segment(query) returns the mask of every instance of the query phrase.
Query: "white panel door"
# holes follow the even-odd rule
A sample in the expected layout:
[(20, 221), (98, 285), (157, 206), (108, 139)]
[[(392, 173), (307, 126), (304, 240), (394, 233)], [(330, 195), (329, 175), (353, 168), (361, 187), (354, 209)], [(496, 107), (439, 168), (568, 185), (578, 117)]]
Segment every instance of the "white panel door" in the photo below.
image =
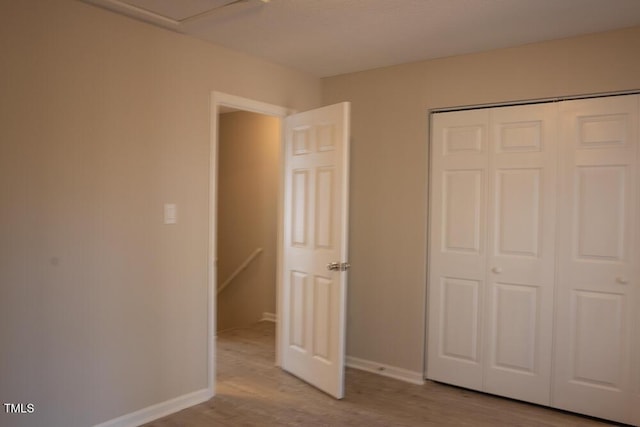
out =
[(488, 272), (485, 299), (485, 374), (484, 391), (546, 405), (550, 403), (551, 358), (552, 348), (555, 252), (556, 178), (557, 149), (556, 137), (557, 105), (548, 103), (542, 104), (490, 109), (488, 227)]
[(432, 115), (430, 239), (427, 377), (432, 380), (441, 381), (478, 390), (482, 388), (483, 370), (482, 352), (486, 263), (486, 212), (488, 157), (488, 110), (477, 110), (436, 114)]
[[(283, 224), (283, 256), (280, 271), (282, 283), (281, 309), (282, 321), (280, 336), (281, 348), (281, 364), (284, 369), (337, 398), (343, 398), (344, 392), (345, 324), (347, 272), (340, 268), (347, 269), (348, 195), (349, 103), (342, 103), (287, 117), (285, 121), (285, 180)], [(337, 270), (327, 268), (332, 263), (337, 263)]]
[(638, 418), (632, 419), (633, 406), (638, 406), (638, 353), (632, 356), (633, 338), (637, 336), (637, 304), (639, 255), (637, 246), (638, 226), (638, 96), (626, 96), (563, 102), (561, 106), (562, 179), (558, 249), (557, 337), (556, 341), (554, 406), (612, 420), (638, 424)]

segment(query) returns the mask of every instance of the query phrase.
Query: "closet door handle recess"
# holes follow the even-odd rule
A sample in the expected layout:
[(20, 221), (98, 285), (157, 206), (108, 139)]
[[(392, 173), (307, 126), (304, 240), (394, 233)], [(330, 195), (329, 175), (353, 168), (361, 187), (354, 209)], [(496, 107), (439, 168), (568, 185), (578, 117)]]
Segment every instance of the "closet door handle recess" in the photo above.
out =
[(503, 271), (501, 267), (493, 267), (491, 271), (496, 274), (499, 274), (503, 272), (501, 271)]
[(629, 280), (622, 276), (618, 276), (617, 278), (616, 276), (616, 282), (619, 284), (627, 284)]

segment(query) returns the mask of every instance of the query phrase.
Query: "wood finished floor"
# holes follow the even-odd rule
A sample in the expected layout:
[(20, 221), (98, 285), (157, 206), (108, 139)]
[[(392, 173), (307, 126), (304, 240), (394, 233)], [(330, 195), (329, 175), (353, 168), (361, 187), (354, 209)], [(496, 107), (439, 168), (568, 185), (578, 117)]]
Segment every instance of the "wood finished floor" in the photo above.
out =
[(429, 381), (423, 387), (353, 369), (346, 369), (346, 397), (339, 402), (274, 366), (275, 354), (274, 323), (262, 322), (250, 327), (223, 332), (218, 335), (217, 392), (213, 399), (150, 423), (146, 427), (205, 426), (472, 426), (598, 426), (613, 425), (600, 421), (538, 406), (492, 396)]

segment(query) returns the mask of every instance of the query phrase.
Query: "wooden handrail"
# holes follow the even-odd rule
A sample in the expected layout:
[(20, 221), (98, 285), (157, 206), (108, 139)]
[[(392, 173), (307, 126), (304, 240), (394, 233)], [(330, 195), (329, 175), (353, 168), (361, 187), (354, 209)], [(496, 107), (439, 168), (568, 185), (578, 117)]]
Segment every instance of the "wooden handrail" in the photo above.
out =
[(240, 266), (236, 269), (222, 285), (217, 288), (217, 294), (221, 293), (225, 288), (229, 286), (231, 282), (235, 279), (237, 275), (247, 268), (250, 263), (262, 252), (263, 252), (263, 248), (257, 248)]

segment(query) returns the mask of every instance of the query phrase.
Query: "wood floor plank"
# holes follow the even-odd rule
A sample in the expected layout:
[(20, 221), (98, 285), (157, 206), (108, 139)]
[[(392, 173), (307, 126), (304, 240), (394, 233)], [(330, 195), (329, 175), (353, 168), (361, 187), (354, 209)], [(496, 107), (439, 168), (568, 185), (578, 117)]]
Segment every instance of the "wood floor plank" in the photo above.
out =
[(354, 369), (346, 369), (346, 398), (338, 401), (274, 366), (275, 354), (275, 325), (269, 322), (261, 322), (250, 327), (220, 333), (217, 342), (217, 394), (213, 399), (150, 423), (145, 427), (264, 426), (463, 426), (501, 426), (544, 427), (599, 426), (612, 425), (603, 421), (433, 382), (420, 386)]

